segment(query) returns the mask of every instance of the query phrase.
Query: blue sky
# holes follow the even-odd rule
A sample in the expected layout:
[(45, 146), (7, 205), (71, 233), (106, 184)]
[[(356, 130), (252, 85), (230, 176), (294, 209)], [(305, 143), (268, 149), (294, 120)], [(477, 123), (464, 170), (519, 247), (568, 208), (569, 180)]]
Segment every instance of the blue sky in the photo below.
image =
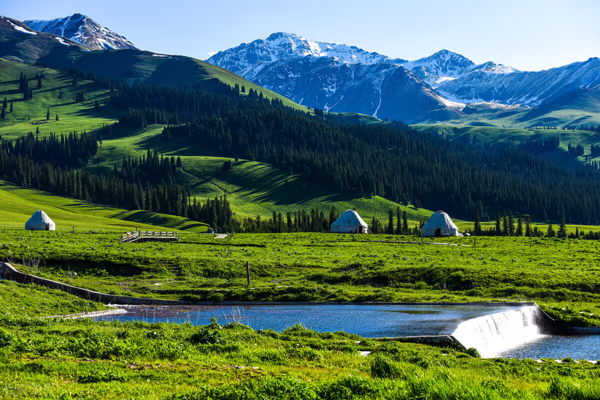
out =
[(95, 0), (19, 0), (2, 2), (0, 14), (19, 19), (50, 19), (70, 15), (77, 12), (88, 15), (99, 23), (125, 36), (140, 48), (157, 52), (186, 55), (205, 60), (210, 52), (222, 50), (281, 31), (299, 34), (308, 39), (352, 45), (389, 56), (412, 60), (430, 55), (443, 48), (462, 54), (477, 63), (493, 61), (525, 70), (541, 70), (600, 56), (600, 0), (506, 0), (495, 2), (484, 0), (422, 1), (388, 0), (339, 1), (223, 0), (219, 1), (189, 0)]

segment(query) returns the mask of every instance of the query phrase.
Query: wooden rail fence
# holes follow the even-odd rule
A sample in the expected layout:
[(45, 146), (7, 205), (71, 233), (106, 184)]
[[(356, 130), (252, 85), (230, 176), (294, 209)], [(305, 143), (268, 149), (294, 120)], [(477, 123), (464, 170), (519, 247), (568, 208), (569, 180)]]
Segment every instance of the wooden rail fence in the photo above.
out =
[(173, 232), (167, 232), (145, 231), (137, 231), (133, 232), (128, 232), (121, 236), (121, 243), (145, 242), (148, 241), (180, 241), (180, 237), (177, 233)]

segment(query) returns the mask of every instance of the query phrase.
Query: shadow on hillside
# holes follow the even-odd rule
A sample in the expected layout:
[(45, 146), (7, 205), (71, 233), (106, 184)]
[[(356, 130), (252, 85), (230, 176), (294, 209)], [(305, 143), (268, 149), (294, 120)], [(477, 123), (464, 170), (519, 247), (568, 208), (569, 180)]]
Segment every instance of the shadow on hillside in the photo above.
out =
[[(111, 218), (130, 222), (134, 222), (183, 230), (188, 230), (193, 228), (204, 227), (208, 225), (192, 220), (183, 218), (179, 221), (172, 221), (177, 216), (171, 216), (163, 215), (143, 210), (138, 211), (125, 211), (111, 216)], [(176, 222), (177, 228), (173, 227), (173, 222)], [(181, 225), (188, 223), (182, 227)]]

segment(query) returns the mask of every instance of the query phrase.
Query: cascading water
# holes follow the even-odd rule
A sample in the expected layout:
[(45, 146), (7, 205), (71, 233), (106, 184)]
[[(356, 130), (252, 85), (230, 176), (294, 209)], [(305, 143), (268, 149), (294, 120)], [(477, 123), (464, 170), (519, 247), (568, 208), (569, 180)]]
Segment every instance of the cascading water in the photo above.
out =
[(546, 317), (537, 306), (527, 306), (518, 309), (484, 316), (462, 322), (452, 334), (464, 347), (477, 349), (481, 356), (486, 358), (498, 356), (502, 352), (540, 339), (546, 336), (540, 331)]

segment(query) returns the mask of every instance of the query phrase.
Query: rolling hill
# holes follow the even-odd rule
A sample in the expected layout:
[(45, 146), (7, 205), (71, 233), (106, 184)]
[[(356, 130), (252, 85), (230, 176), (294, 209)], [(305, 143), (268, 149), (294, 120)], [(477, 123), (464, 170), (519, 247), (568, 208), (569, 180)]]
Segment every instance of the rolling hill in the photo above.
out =
[[(82, 169), (93, 173), (106, 174), (116, 165), (120, 166), (124, 158), (144, 155), (148, 148), (157, 150), (163, 156), (182, 156), (183, 168), (177, 175), (176, 182), (190, 188), (192, 196), (203, 202), (209, 197), (227, 195), (236, 214), (241, 217), (256, 216), (271, 217), (273, 211), (282, 212), (316, 208), (328, 212), (332, 206), (339, 211), (355, 208), (369, 220), (374, 216), (381, 220), (386, 219), (388, 210), (399, 207), (407, 212), (412, 222), (428, 218), (430, 212), (400, 205), (377, 196), (339, 195), (327, 187), (309, 184), (297, 175), (290, 176), (287, 172), (264, 163), (240, 159), (229, 172), (222, 172), (222, 164), (230, 158), (215, 157), (214, 149), (199, 145), (191, 145), (187, 141), (175, 139), (169, 142), (162, 141), (159, 136), (165, 126), (153, 125), (144, 129), (118, 129), (109, 136), (105, 136), (97, 156)], [(8, 102), (13, 104), (14, 111), (6, 113), (6, 120), (0, 120), (0, 135), (5, 139), (14, 139), (39, 129), (40, 134), (90, 131), (117, 121), (120, 113), (109, 105), (109, 91), (91, 81), (80, 79), (74, 86), (70, 74), (53, 69), (0, 60), (0, 102), (6, 97)], [(36, 89), (37, 79), (33, 79), (28, 83), (33, 90), (33, 99), (24, 101), (18, 90), (18, 77), (22, 72), (30, 77), (43, 73), (42, 88)], [(361, 122), (376, 123), (381, 121), (367, 116), (356, 116)], [(86, 101), (75, 103), (75, 94), (84, 92)], [(52, 119), (46, 121), (46, 113), (49, 108)], [(353, 119), (355, 115), (342, 115), (342, 119)], [(161, 225), (153, 216), (152, 224)], [(55, 121), (55, 113), (60, 116), (59, 121)], [(97, 99), (100, 107), (94, 108)], [(149, 223), (141, 218), (140, 223)]]
[(0, 221), (0, 225), (23, 228), (25, 223), (35, 211), (40, 209), (44, 210), (57, 225), (57, 230), (68, 231), (74, 228), (87, 230), (94, 229), (111, 230), (120, 232), (135, 230), (177, 230), (193, 232), (207, 232), (207, 225), (181, 217), (144, 211), (129, 211), (62, 197), (39, 191), (20, 187), (0, 179)]

